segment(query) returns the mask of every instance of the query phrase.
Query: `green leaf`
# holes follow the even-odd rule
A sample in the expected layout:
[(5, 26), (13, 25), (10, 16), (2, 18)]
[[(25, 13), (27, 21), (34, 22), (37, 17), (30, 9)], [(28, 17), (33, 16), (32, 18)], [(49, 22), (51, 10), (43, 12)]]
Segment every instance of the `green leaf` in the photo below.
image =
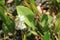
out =
[(34, 5), (35, 5), (35, 1), (33, 0), (29, 0), (29, 2), (33, 4)]
[(48, 23), (51, 23), (52, 19), (48, 17), (51, 17), (45, 14), (43, 14), (41, 19), (41, 23), (43, 31), (45, 32), (49, 30)]
[(58, 40), (60, 40), (60, 12), (59, 12), (56, 17), (55, 28), (55, 32), (58, 32)]
[(55, 24), (56, 27), (60, 27), (60, 13), (58, 13)]
[(50, 33), (48, 31), (44, 33), (43, 40), (50, 40)]
[(4, 23), (2, 26), (2, 29), (6, 36), (7, 36), (9, 31), (6, 25)]
[(46, 24), (43, 28), (44, 33), (45, 32), (49, 30), (48, 24), (47, 26)]
[(35, 26), (32, 21), (31, 23), (26, 16), (25, 18), (25, 22), (28, 26), (34, 30), (35, 28)]
[(60, 3), (60, 0), (57, 0), (58, 3)]
[(24, 22), (30, 27), (31, 27), (34, 31), (35, 27), (33, 23), (34, 18), (34, 14), (29, 8), (22, 6), (18, 6), (16, 7), (18, 15), (22, 15), (21, 16), (23, 15), (25, 18)]
[(21, 0), (14, 0), (16, 4), (16, 5), (20, 5)]
[(33, 12), (37, 14), (38, 12), (38, 11), (37, 7), (33, 4), (31, 3), (30, 5)]
[(60, 18), (60, 12), (59, 12), (56, 17), (58, 18), (56, 19)]
[(5, 5), (4, 0), (0, 0), (0, 5), (4, 5), (4, 3)]
[(60, 31), (60, 13), (58, 13), (55, 24), (55, 31)]
[(0, 16), (3, 21), (6, 25), (9, 25), (11, 23), (9, 19), (4, 13), (4, 11), (2, 7), (0, 7)]
[(15, 27), (14, 26), (14, 22), (9, 19), (9, 17), (4, 14), (4, 10), (0, 5), (0, 16), (1, 20), (5, 23), (10, 32), (14, 32)]
[(38, 35), (37, 32), (33, 31), (29, 31), (34, 35)]
[(35, 4), (35, 1), (33, 0), (28, 1), (30, 2), (30, 6), (31, 8), (34, 13), (38, 13), (38, 10)]
[(31, 35), (32, 33), (30, 31), (28, 34), (27, 32), (27, 37)]
[(45, 25), (47, 25), (48, 21), (48, 16), (45, 14), (43, 14), (41, 20), (41, 24), (43, 28)]
[(48, 23), (51, 24), (52, 22), (52, 16), (48, 15)]

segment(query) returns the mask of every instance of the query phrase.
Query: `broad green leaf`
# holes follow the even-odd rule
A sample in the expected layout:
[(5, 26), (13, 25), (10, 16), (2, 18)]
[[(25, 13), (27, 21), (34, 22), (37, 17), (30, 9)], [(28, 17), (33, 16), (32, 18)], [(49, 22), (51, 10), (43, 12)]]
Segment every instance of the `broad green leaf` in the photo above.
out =
[(17, 6), (16, 9), (17, 7), (17, 12), (19, 15), (23, 15), (27, 17), (29, 20), (30, 21), (32, 21), (34, 17), (34, 15), (32, 11), (28, 8), (23, 6)]
[(34, 14), (29, 8), (22, 6), (18, 6), (16, 7), (18, 15), (21, 15), (22, 17), (22, 14), (25, 18), (24, 22), (30, 27), (33, 29), (35, 28), (34, 23), (33, 25)]
[(43, 40), (50, 40), (50, 32), (46, 31), (48, 32), (45, 32), (43, 36)]
[(26, 16), (25, 18), (25, 22), (28, 26), (34, 30), (35, 28), (35, 27), (32, 21), (31, 23)]
[(47, 25), (48, 21), (48, 16), (45, 14), (43, 14), (41, 20), (41, 24), (43, 28), (45, 25)]

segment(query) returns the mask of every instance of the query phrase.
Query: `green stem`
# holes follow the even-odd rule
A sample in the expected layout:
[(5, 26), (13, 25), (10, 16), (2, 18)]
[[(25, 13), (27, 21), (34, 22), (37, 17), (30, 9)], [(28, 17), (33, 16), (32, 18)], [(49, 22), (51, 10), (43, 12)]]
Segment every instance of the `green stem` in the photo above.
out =
[(26, 40), (26, 32), (23, 32), (22, 30), (22, 40)]

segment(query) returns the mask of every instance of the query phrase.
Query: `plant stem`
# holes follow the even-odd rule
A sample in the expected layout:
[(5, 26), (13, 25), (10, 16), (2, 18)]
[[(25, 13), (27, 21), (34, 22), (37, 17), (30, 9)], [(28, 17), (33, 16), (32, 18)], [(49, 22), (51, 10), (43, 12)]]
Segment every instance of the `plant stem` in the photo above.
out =
[(26, 40), (26, 32), (22, 32), (22, 40)]

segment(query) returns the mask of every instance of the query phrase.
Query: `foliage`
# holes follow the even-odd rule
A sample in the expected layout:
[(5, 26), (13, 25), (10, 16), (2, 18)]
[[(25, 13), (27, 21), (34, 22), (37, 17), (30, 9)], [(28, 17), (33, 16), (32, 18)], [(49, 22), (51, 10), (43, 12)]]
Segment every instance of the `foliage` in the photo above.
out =
[[(2, 30), (4, 32), (5, 36), (8, 36), (8, 33), (11, 32), (13, 34), (13, 40), (15, 40), (15, 39), (18, 40), (16, 34), (17, 34), (17, 31), (20, 31), (20, 32), (18, 32), (18, 33), (21, 33), (18, 35), (19, 36), (19, 38), (22, 37), (22, 40), (35, 40), (36, 39), (36, 40), (40, 38), (40, 40), (55, 40), (56, 39), (56, 40), (59, 40), (60, 39), (60, 33), (59, 32), (60, 32), (60, 25), (59, 25), (60, 24), (60, 21), (59, 20), (60, 20), (60, 1), (59, 0), (53, 0), (53, 1), (52, 0), (48, 2), (49, 9), (50, 11), (49, 12), (50, 12), (50, 14), (43, 13), (41, 14), (39, 12), (37, 8), (35, 0), (13, 0), (13, 2), (10, 2), (8, 5), (7, 2), (5, 2), (4, 0), (0, 0), (0, 20), (2, 20), (4, 22), (2, 23)], [(55, 19), (57, 21), (53, 22), (54, 20), (53, 19), (54, 18), (54, 15), (56, 16), (56, 19)], [(17, 26), (19, 28), (19, 30), (16, 29), (15, 27), (16, 27), (16, 24), (20, 26)], [(52, 15), (55, 12), (56, 14)], [(18, 14), (14, 16), (14, 14)], [(46, 7), (43, 5), (44, 7), (43, 8)], [(23, 27), (26, 27), (26, 28), (23, 28)], [(20, 28), (23, 28), (22, 30)], [(21, 34), (22, 36), (19, 35)], [(13, 6), (15, 6), (14, 8)], [(12, 11), (11, 13), (10, 11)], [(17, 20), (17, 21), (14, 21)], [(11, 8), (9, 9), (9, 8)], [(10, 9), (12, 9), (10, 10)], [(22, 17), (22, 16), (24, 16)], [(17, 22), (15, 23), (15, 22)], [(57, 36), (57, 35), (59, 35)], [(28, 39), (28, 38), (30, 38)], [(42, 6), (42, 5), (41, 5)], [(13, 8), (13, 9), (12, 8)], [(8, 10), (9, 10), (9, 11)], [(33, 37), (33, 38), (32, 37)], [(32, 39), (31, 39), (32, 38)]]

